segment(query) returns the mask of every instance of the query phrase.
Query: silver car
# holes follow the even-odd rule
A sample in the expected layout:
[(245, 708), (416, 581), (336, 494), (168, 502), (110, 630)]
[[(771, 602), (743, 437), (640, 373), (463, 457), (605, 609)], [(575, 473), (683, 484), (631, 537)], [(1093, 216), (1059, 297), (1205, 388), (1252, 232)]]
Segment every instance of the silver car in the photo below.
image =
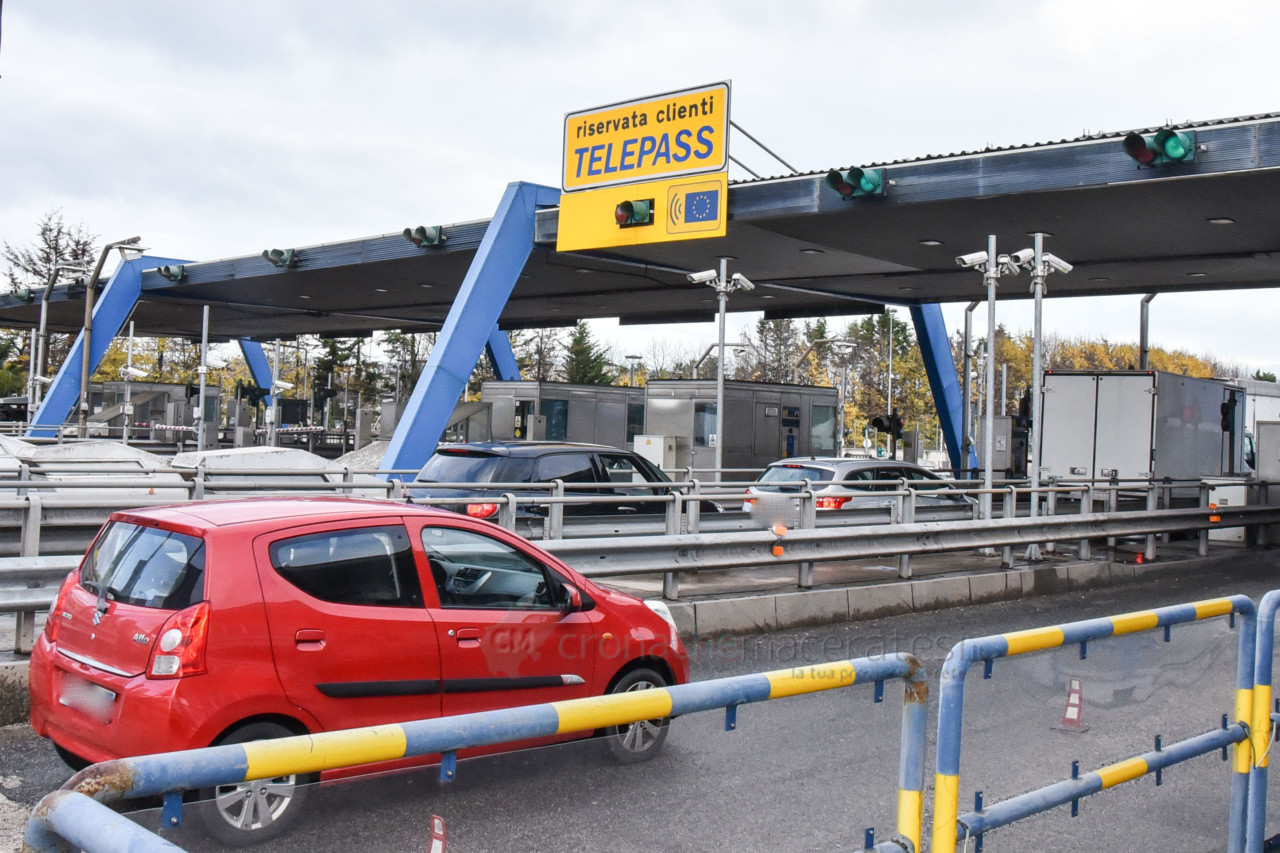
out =
[(755, 517), (769, 523), (797, 524), (799, 500), (779, 496), (802, 491), (806, 479), (816, 494), (816, 510), (822, 512), (897, 505), (898, 497), (892, 493), (899, 491), (903, 485), (917, 492), (916, 508), (969, 508), (977, 504), (972, 498), (956, 492), (952, 484), (931, 471), (914, 464), (890, 459), (827, 457), (793, 457), (771, 463), (758, 481), (750, 486), (745, 504)]

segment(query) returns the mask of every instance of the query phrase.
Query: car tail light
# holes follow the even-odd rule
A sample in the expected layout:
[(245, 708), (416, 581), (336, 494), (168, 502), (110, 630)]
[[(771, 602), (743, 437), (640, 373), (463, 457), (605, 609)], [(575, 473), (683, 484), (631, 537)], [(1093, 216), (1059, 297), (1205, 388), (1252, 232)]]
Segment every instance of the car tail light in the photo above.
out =
[(482, 519), (491, 517), (498, 513), (499, 507), (498, 503), (476, 503), (467, 505), (466, 512), (468, 516)]
[(205, 654), (209, 612), (209, 603), (205, 601), (174, 614), (164, 625), (160, 632), (148, 671), (148, 677), (154, 679), (171, 679), (206, 673)]
[(753, 505), (757, 502), (755, 498), (746, 498), (742, 501), (744, 505)]
[(816, 500), (816, 508), (820, 510), (840, 509), (846, 503), (851, 499), (848, 497), (818, 497)]
[(50, 643), (55, 643), (65, 607), (67, 597), (78, 580), (78, 571), (71, 571), (60, 586), (53, 606), (44, 625), (44, 635)]

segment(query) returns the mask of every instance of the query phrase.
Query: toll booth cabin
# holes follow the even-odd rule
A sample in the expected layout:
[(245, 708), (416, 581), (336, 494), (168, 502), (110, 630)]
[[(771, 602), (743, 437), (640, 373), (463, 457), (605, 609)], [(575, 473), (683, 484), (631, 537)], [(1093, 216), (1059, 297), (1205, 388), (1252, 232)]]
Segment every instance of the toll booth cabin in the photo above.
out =
[[(790, 456), (828, 456), (837, 454), (838, 394), (833, 388), (736, 381), (724, 382), (725, 407), (722, 464), (727, 469), (761, 469), (776, 460)], [(715, 468), (717, 390), (715, 380), (651, 380), (646, 387), (644, 435), (675, 438), (673, 465), (665, 458), (663, 467), (691, 467), (698, 470)]]
[(481, 402), (490, 405), (492, 437), (496, 440), (549, 440), (594, 443), (618, 447), (629, 447), (637, 434), (644, 432), (645, 389), (624, 386), (582, 385), (554, 382), (493, 381), (482, 384)]

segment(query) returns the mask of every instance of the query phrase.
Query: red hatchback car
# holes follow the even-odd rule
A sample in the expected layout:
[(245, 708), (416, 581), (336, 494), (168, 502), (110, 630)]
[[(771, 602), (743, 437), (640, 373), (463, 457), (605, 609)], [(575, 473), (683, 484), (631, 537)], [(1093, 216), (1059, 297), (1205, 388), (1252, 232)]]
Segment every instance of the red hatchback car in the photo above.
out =
[[(32, 654), (29, 675), (33, 727), (73, 766), (127, 756), (412, 720), (663, 686), (688, 681), (688, 660), (667, 607), (601, 588), (528, 542), (489, 523), (409, 504), (329, 498), (266, 498), (175, 505), (112, 514), (79, 567), (67, 577)], [(205, 828), (223, 843), (239, 845), (278, 836), (297, 818), (307, 781), (288, 777), (264, 786), (218, 788), (196, 811)], [(655, 755), (666, 736), (665, 718), (602, 732), (615, 755), (627, 763)]]

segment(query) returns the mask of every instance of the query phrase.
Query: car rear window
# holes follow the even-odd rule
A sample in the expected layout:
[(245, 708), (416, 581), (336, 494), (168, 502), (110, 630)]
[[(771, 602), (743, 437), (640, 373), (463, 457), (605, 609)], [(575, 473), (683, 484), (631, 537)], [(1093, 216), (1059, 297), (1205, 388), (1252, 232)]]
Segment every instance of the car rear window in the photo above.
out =
[(833, 472), (828, 469), (798, 465), (791, 465), (778, 465), (767, 468), (761, 478), (760, 482), (773, 483), (797, 483), (804, 480), (809, 480), (815, 482), (832, 480)]
[(322, 532), (278, 541), (270, 545), (270, 559), (275, 570), (290, 583), (312, 597), (334, 603), (379, 606), (422, 607), (422, 592), (407, 532), (401, 525), (382, 526)]
[(95, 594), (110, 600), (168, 610), (184, 609), (204, 598), (205, 551), (203, 539), (167, 530), (121, 522), (110, 522), (89, 553), (81, 570), (80, 584)]
[(453, 483), (525, 483), (531, 480), (534, 459), (508, 457), (489, 454), (445, 452), (436, 452), (430, 457), (417, 477), (418, 482)]

